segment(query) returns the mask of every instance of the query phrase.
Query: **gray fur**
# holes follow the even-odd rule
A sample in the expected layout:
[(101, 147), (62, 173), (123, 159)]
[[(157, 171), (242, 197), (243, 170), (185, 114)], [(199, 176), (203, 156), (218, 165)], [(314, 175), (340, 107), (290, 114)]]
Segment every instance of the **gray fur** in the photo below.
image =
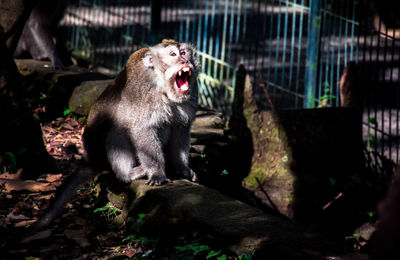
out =
[[(159, 185), (169, 181), (166, 174), (166, 164), (171, 165), (175, 174), (197, 182), (197, 176), (188, 166), (188, 160), (190, 144), (190, 128), (195, 116), (198, 92), (196, 79), (199, 68), (199, 63), (196, 58), (194, 48), (187, 44), (178, 43), (170, 40), (165, 40), (154, 47), (140, 49), (132, 54), (127, 63), (126, 67), (106, 89), (92, 107), (88, 118), (88, 122), (83, 135), (83, 141), (85, 149), (85, 161), (88, 165), (80, 168), (76, 173), (71, 175), (63, 185), (49, 209), (36, 226), (40, 228), (48, 225), (61, 210), (64, 205), (73, 194), (79, 185), (85, 182), (97, 172), (106, 168), (111, 168), (119, 180), (127, 183), (140, 178), (147, 177), (149, 185)], [(184, 81), (180, 76), (181, 81), (188, 84), (176, 84), (179, 70), (184, 76)]]

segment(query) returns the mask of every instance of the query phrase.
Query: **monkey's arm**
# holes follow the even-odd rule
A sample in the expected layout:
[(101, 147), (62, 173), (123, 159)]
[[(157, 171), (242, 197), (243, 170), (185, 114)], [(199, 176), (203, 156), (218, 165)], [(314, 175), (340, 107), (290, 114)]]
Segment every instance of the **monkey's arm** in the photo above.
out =
[(196, 173), (192, 169), (188, 167), (189, 158), (190, 142), (190, 125), (184, 126), (174, 127), (171, 131), (171, 135), (170, 140), (167, 147), (167, 156), (177, 174), (182, 175), (192, 181), (197, 183), (198, 179)]

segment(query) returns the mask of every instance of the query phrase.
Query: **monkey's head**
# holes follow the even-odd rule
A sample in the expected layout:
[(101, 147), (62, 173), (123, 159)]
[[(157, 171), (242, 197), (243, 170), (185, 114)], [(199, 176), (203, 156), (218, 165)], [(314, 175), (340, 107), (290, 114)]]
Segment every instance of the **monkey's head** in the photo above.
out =
[(197, 86), (196, 82), (198, 71), (200, 66), (196, 56), (194, 47), (189, 44), (176, 42), (172, 40), (164, 40), (163, 42), (153, 47), (150, 47), (143, 60), (144, 65), (155, 72), (157, 86), (161, 86), (169, 98), (177, 102), (186, 101), (192, 96), (197, 94)]

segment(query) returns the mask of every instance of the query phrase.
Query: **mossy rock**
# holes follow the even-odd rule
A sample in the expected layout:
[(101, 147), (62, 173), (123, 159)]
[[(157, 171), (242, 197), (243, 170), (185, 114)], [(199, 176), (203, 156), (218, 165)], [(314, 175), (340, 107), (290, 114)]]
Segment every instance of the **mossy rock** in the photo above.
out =
[(73, 90), (71, 97), (69, 100), (68, 106), (71, 111), (80, 115), (88, 115), (91, 107), (99, 96), (112, 81), (113, 80), (97, 80), (93, 81), (87, 81), (83, 82)]
[[(246, 126), (250, 131), (254, 151), (249, 174), (242, 182), (244, 187), (255, 192), (255, 195), (271, 208), (288, 217), (310, 223), (315, 223), (321, 221), (320, 217), (335, 213), (329, 216), (344, 217), (346, 209), (337, 210), (336, 205), (324, 211), (324, 207), (338, 195), (346, 193), (345, 181), (353, 176), (361, 176), (363, 169), (363, 162), (361, 128), (361, 116), (358, 110), (347, 108), (330, 108), (269, 111), (259, 111), (252, 93), (252, 87), (248, 76), (246, 76), (243, 98), (243, 115), (246, 121)], [(341, 206), (349, 207), (342, 202)], [(339, 187), (338, 183), (344, 184)]]
[(128, 216), (136, 216), (140, 213), (146, 214), (144, 220), (145, 224), (144, 229), (157, 234), (168, 231), (171, 226), (177, 227), (179, 226), (192, 227), (205, 234), (210, 242), (222, 249), (227, 250), (237, 255), (254, 254), (254, 259), (303, 259), (324, 259), (328, 256), (345, 254), (344, 246), (325, 239), (321, 234), (305, 229), (302, 225), (297, 225), (287, 219), (265, 213), (242, 202), (231, 198), (213, 189), (185, 180), (175, 180), (171, 183), (160, 186), (151, 186), (145, 185), (146, 180), (133, 181), (129, 187), (129, 191), (136, 199), (127, 203), (121, 215)]

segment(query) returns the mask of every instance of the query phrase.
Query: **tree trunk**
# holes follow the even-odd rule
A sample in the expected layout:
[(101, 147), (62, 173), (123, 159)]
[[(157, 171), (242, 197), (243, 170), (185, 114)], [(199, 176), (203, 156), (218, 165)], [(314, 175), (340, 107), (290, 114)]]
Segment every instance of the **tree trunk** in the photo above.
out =
[[(22, 88), (23, 86), (21, 76), (12, 57), (11, 51), (7, 48), (6, 41), (12, 36), (6, 35), (6, 31), (3, 30), (2, 24), (0, 24), (0, 61), (0, 145), (0, 155), (4, 160), (6, 152), (10, 152), (15, 156), (17, 168), (24, 168), (24, 177), (31, 177), (37, 176), (45, 171), (47, 171), (54, 166), (54, 160), (47, 152), (44, 146), (41, 129), (39, 124), (34, 118), (22, 94)], [(14, 15), (14, 21), (9, 21), (4, 25), (13, 27), (12, 24), (21, 23), (23, 24), (27, 17), (23, 16)], [(14, 12), (18, 13), (18, 10), (14, 10), (8, 9), (10, 13)], [(7, 162), (3, 160), (2, 164)], [(8, 15), (7, 13), (2, 15)]]

